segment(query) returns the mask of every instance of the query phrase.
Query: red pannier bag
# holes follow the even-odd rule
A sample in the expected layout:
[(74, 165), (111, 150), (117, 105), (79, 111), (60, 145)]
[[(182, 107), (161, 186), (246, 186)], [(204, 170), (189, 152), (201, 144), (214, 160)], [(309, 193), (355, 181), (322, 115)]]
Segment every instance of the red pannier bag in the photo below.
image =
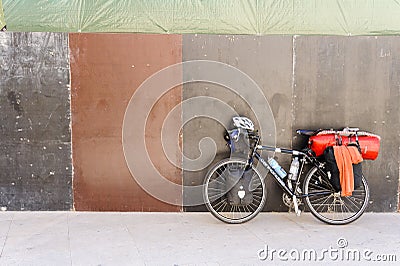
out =
[(329, 130), (325, 131), (322, 131), (316, 135), (309, 138), (309, 147), (315, 152), (316, 156), (322, 156), (324, 151), (328, 146), (343, 145), (347, 145), (350, 143), (356, 143), (357, 138), (360, 146), (363, 159), (370, 160), (375, 160), (378, 156), (379, 151), (380, 147), (380, 136), (371, 133), (365, 132), (357, 132), (357, 137), (354, 132), (353, 134), (349, 134), (349, 132), (343, 131), (336, 131)]

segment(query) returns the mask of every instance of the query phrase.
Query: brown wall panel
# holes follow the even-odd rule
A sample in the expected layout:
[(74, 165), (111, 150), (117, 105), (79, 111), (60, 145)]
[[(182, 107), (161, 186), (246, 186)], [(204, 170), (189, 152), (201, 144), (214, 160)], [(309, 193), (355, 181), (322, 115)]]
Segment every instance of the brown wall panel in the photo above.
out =
[[(76, 210), (107, 211), (180, 211), (182, 206), (175, 206), (164, 203), (147, 194), (135, 181), (129, 171), (124, 157), (122, 143), (122, 126), (124, 114), (129, 101), (135, 91), (144, 80), (154, 73), (169, 65), (181, 62), (182, 58), (182, 41), (180, 35), (111, 34), (70, 34), (71, 87), (73, 160), (74, 170), (74, 205)], [(152, 160), (158, 170), (172, 181), (180, 185), (182, 176), (181, 171), (168, 162), (162, 151), (160, 136), (161, 127), (165, 117), (170, 110), (181, 101), (181, 87), (177, 87), (169, 92), (160, 99), (153, 108), (146, 126), (146, 143)], [(177, 201), (181, 202), (182, 194), (176, 194)], [(182, 121), (173, 121), (179, 126)]]

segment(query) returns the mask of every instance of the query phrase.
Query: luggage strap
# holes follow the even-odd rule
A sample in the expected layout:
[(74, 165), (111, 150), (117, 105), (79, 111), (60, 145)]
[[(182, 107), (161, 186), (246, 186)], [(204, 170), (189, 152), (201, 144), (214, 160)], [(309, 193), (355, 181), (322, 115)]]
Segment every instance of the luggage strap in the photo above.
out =
[(341, 146), (342, 144), (342, 139), (340, 135), (336, 133), (335, 136), (335, 141), (337, 146)]

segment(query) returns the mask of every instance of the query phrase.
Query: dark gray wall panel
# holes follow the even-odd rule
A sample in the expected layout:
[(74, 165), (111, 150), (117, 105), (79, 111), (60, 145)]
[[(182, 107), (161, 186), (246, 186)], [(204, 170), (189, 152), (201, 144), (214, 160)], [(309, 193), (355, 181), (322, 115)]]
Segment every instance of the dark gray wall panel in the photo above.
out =
[[(374, 132), (382, 137), (380, 154), (376, 161), (365, 161), (363, 170), (369, 182), (371, 194), (370, 211), (395, 211), (397, 207), (397, 197), (399, 174), (400, 146), (400, 111), (399, 107), (400, 99), (400, 39), (396, 37), (341, 37), (301, 36), (294, 39), (295, 53), (294, 128), (319, 128), (351, 126)], [(294, 136), (294, 143), (299, 145), (301, 139)]]
[(0, 117), (1, 121), (0, 130), (0, 206), (5, 207), (9, 210), (68, 210), (72, 208), (71, 181), (72, 177), (70, 131), (69, 127), (70, 121), (68, 40), (68, 34), (52, 33), (0, 33)]
[[(292, 36), (264, 36), (220, 35), (183, 35), (183, 61), (194, 60), (198, 59), (219, 61), (236, 67), (251, 77), (261, 88), (271, 106), (276, 121), (277, 131), (276, 137), (278, 145), (290, 147), (292, 136), (292, 117), (291, 113), (292, 103)], [(199, 146), (200, 140), (205, 137), (210, 137), (217, 143), (217, 154), (214, 163), (224, 157), (229, 156), (229, 151), (225, 144), (222, 125), (208, 118), (195, 118), (183, 127), (183, 146), (184, 154), (193, 159), (200, 155)], [(203, 82), (183, 84), (183, 100), (198, 96), (209, 96), (217, 98), (231, 106), (240, 114), (252, 117), (254, 115), (247, 104), (241, 98), (222, 86), (215, 85)], [(283, 193), (271, 178), (267, 178), (267, 185), (268, 189), (266, 210), (286, 210), (281, 200)], [(202, 184), (208, 168), (198, 171), (184, 171), (183, 176), (184, 185), (197, 185)], [(192, 195), (183, 190), (185, 204)], [(205, 210), (205, 207), (192, 207), (185, 210)], [(183, 107), (183, 118), (184, 122), (189, 111)], [(290, 157), (284, 157), (282, 165), (287, 166)], [(185, 66), (183, 70), (184, 76), (192, 73), (186, 73)], [(266, 103), (261, 100), (258, 104), (262, 105)], [(245, 98), (249, 95), (241, 95)], [(187, 108), (194, 108), (192, 105)], [(208, 108), (206, 105), (201, 108)], [(185, 159), (183, 165), (185, 169)]]

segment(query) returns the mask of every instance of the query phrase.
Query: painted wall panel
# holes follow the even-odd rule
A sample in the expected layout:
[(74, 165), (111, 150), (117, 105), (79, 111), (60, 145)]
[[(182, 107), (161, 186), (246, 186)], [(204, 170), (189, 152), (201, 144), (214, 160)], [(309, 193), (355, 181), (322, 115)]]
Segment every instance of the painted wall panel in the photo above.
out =
[(72, 173), (70, 132), (69, 128), (70, 120), (68, 42), (68, 35), (57, 33), (10, 33), (2, 32), (0, 36), (0, 129), (0, 206), (10, 210), (70, 210), (72, 206)]
[[(253, 106), (249, 106), (241, 97), (248, 99), (253, 92), (249, 90), (241, 96), (221, 86), (205, 82), (189, 83), (183, 85), (183, 99), (187, 100), (194, 97), (203, 96), (213, 97), (219, 99), (236, 110), (240, 114), (255, 118), (251, 109), (255, 107), (268, 108), (269, 101), (276, 123), (276, 143), (285, 147), (291, 147), (292, 129), (292, 118), (291, 114), (292, 104), (292, 36), (263, 36), (211, 35), (183, 35), (183, 60), (214, 60), (231, 65), (241, 70), (259, 85), (268, 102), (261, 99)], [(217, 154), (214, 163), (223, 158), (229, 156), (229, 151), (223, 138), (224, 127), (213, 119), (200, 117), (192, 120), (184, 126), (183, 134), (183, 142), (184, 154), (189, 158), (194, 159), (200, 156), (199, 144), (201, 139), (205, 137), (211, 137), (217, 145)], [(282, 192), (272, 179), (267, 178), (267, 199), (268, 203), (265, 210), (284, 210), (283, 204), (281, 200)], [(184, 185), (199, 185), (203, 183), (208, 167), (198, 171), (183, 171)], [(187, 109), (183, 108), (183, 119), (187, 119), (187, 115), (195, 106), (189, 105)], [(191, 195), (184, 189), (184, 202), (190, 200)], [(205, 207), (191, 207), (186, 210), (205, 210)], [(289, 158), (283, 157), (283, 165), (287, 166)], [(265, 144), (275, 141), (271, 139), (263, 139)], [(213, 106), (199, 106), (200, 111)], [(184, 75), (191, 75), (188, 70), (184, 68)], [(274, 124), (268, 124), (267, 127), (273, 128)], [(183, 163), (184, 169), (186, 161), (184, 159)], [(266, 120), (261, 122), (268, 123)]]
[[(144, 80), (162, 68), (181, 61), (181, 36), (175, 35), (149, 35), (137, 34), (133, 35), (111, 34), (70, 34), (71, 67), (72, 79), (72, 128), (74, 175), (74, 204), (76, 210), (113, 211), (179, 211), (182, 207), (166, 204), (147, 194), (137, 183), (131, 175), (124, 158), (122, 142), (122, 125), (125, 112), (129, 101), (135, 91)], [(181, 183), (181, 174), (180, 170), (171, 165), (164, 156), (160, 142), (153, 140), (160, 139), (160, 130), (164, 116), (181, 100), (181, 88), (177, 87), (159, 100), (154, 107), (147, 125), (146, 136), (148, 150), (157, 169), (174, 182)], [(181, 202), (181, 194), (176, 194), (177, 201)], [(175, 121), (179, 126), (181, 121)], [(146, 156), (139, 153), (137, 156)]]
[[(400, 43), (398, 37), (354, 37), (350, 38), (342, 37), (299, 36), (294, 39), (295, 51), (294, 128), (301, 128), (308, 127), (314, 129), (330, 127), (337, 128), (347, 126), (356, 127), (376, 133), (382, 137), (380, 154), (376, 161), (366, 161), (363, 165), (363, 171), (369, 182), (371, 194), (369, 211), (395, 211), (397, 207), (397, 194), (399, 178), (400, 147), (398, 140), (400, 136), (400, 92), (399, 88), (400, 80)], [(303, 141), (295, 136), (294, 143)]]
[[(261, 37), (204, 35), (184, 35), (183, 60), (204, 59), (217, 60), (237, 67), (249, 75), (262, 87), (274, 114), (277, 128), (277, 145), (298, 148), (306, 146), (306, 138), (296, 135), (295, 130), (299, 128), (338, 128), (348, 126), (357, 127), (383, 136), (380, 155), (376, 161), (365, 161), (363, 170), (369, 181), (371, 193), (370, 211), (393, 211), (397, 210), (400, 152), (398, 140), (400, 132), (399, 88), (399, 43), (397, 37), (354, 37), (350, 38), (330, 36)], [(215, 140), (217, 147), (216, 161), (230, 155), (222, 137), (223, 127), (211, 119), (197, 118), (186, 124), (184, 130), (183, 144), (185, 155), (192, 159), (200, 156), (200, 140), (208, 136)], [(186, 100), (200, 95), (216, 97), (233, 107), (241, 114), (252, 116), (250, 108), (227, 90), (220, 86), (204, 83), (189, 83), (184, 85), (183, 95)], [(282, 210), (281, 191), (274, 183), (267, 179), (268, 197), (266, 210)], [(198, 185), (202, 183), (208, 168), (198, 171), (184, 171), (184, 183), (188, 185)], [(288, 166), (290, 158), (280, 157), (283, 166)], [(184, 191), (184, 201), (190, 199), (190, 195)], [(203, 208), (187, 208), (187, 210), (206, 210)], [(186, 113), (190, 113), (188, 109), (183, 109), (184, 121)], [(184, 68), (184, 75), (189, 75)]]
[[(400, 136), (400, 75), (400, 44), (397, 37), (276, 36), (194, 35), (96, 34), (69, 34), (69, 54), (67, 35), (56, 33), (0, 33), (0, 114), (1, 122), (0, 151), (0, 205), (10, 210), (68, 210), (75, 206), (75, 210), (108, 211), (181, 211), (183, 207), (166, 204), (147, 194), (131, 175), (125, 161), (122, 143), (122, 124), (125, 110), (133, 94), (144, 80), (164, 67), (183, 61), (199, 59), (216, 60), (236, 67), (251, 77), (261, 88), (267, 98), (275, 118), (277, 145), (299, 148), (305, 144), (305, 139), (295, 135), (294, 129), (354, 126), (382, 135), (381, 152), (377, 160), (365, 162), (364, 172), (368, 179), (371, 191), (370, 211), (396, 211), (398, 206), (400, 146), (397, 140)], [(202, 184), (207, 169), (183, 172), (167, 160), (162, 149), (161, 130), (166, 117), (178, 102), (200, 96), (216, 97), (242, 114), (254, 117), (249, 105), (236, 95), (222, 86), (203, 82), (195, 82), (174, 88), (155, 103), (143, 98), (149, 106), (154, 105), (146, 127), (146, 145), (155, 168), (170, 180), (178, 184), (197, 185)], [(229, 155), (223, 139), (223, 127), (210, 119), (197, 117), (183, 126), (183, 152), (190, 159), (200, 155), (201, 138), (211, 137), (217, 145), (217, 156), (214, 161)], [(281, 190), (268, 178), (268, 201), (265, 210), (279, 211), (286, 210), (281, 201)], [(208, 109), (213, 106), (184, 106), (181, 118), (186, 119), (196, 110)], [(74, 179), (72, 188), (71, 138), (70, 127), (70, 96), (72, 100), (72, 132)], [(187, 203), (192, 195), (185, 190), (176, 192), (176, 201)], [(193, 69), (183, 68), (182, 77), (191, 77)], [(205, 207), (185, 207), (186, 211), (205, 211)], [(182, 121), (176, 116), (173, 121), (175, 127), (180, 129)], [(176, 147), (175, 160), (180, 162), (182, 156)], [(69, 88), (69, 60), (71, 64), (71, 92)], [(281, 157), (283, 166), (288, 166), (288, 157)], [(251, 97), (251, 91), (241, 96)], [(183, 159), (184, 169), (188, 162)], [(265, 104), (261, 101), (255, 105)]]

